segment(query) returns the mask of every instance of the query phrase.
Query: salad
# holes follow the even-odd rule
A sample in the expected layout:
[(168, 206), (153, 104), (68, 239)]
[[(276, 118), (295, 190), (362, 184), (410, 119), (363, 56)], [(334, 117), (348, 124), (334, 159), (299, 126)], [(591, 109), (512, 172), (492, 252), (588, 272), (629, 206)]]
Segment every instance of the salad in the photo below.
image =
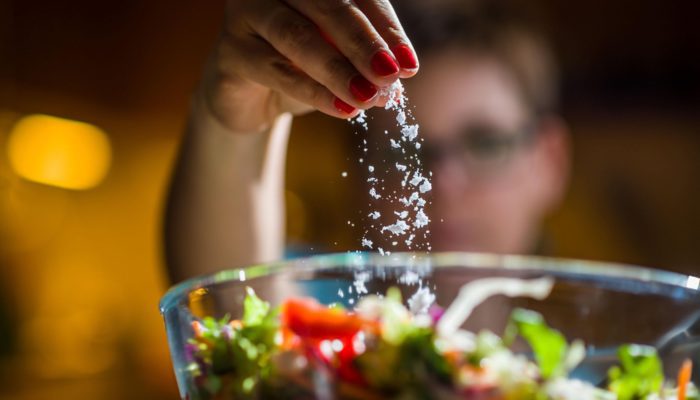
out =
[[(434, 299), (427, 290), (421, 290), (404, 304), (400, 291), (391, 287), (384, 296), (369, 295), (361, 299), (353, 310), (337, 305), (325, 306), (309, 298), (290, 298), (274, 309), (248, 287), (241, 319), (221, 318), (194, 319), (191, 324), (194, 333), (187, 346), (189, 383), (187, 399), (394, 399), (557, 400), (561, 399), (678, 400), (700, 400), (697, 389), (690, 381), (692, 365), (687, 360), (676, 377), (664, 377), (660, 360), (653, 347), (629, 343), (618, 348), (619, 364), (609, 369), (606, 381), (597, 385), (568, 377), (569, 373), (584, 359), (586, 351), (582, 341), (568, 342), (562, 334), (547, 325), (541, 314), (525, 309), (514, 310), (503, 333), (499, 335), (490, 331), (470, 332), (460, 328), (473, 309), (486, 298), (495, 294), (545, 298), (551, 289), (554, 280), (547, 278), (527, 281), (504, 278), (488, 278), (466, 284), (451, 306), (446, 309), (432, 303)], [(532, 351), (526, 355), (513, 352), (512, 347), (516, 340), (524, 340)]]

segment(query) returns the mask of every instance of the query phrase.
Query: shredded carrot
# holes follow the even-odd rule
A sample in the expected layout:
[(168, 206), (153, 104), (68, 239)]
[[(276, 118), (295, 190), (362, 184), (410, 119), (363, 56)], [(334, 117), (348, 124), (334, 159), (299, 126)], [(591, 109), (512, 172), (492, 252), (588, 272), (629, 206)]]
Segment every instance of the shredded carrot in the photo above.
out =
[(686, 359), (683, 363), (679, 371), (678, 376), (678, 400), (686, 400), (686, 392), (687, 386), (690, 380), (692, 372), (692, 362), (690, 359)]

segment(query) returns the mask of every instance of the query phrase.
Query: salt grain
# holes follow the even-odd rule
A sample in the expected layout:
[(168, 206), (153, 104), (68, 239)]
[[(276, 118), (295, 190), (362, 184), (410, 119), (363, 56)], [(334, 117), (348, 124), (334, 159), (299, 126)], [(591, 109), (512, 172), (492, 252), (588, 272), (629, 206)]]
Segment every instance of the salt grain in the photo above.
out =
[(404, 235), (409, 228), (409, 225), (403, 220), (399, 219), (393, 224), (385, 226), (381, 229), (382, 232), (387, 231), (388, 231), (394, 235)]
[(428, 217), (427, 216), (421, 208), (417, 213), (416, 216), (415, 220), (413, 224), (416, 228), (420, 228), (428, 225), (429, 221)]

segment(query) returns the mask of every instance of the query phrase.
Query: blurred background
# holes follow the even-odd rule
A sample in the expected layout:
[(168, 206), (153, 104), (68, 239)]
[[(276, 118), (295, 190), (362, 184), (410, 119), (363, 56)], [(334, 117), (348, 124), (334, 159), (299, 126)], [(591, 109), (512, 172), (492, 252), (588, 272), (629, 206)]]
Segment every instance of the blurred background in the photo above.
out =
[[(188, 98), (221, 22), (223, 2), (152, 1), (107, 3), (82, 0), (63, 2), (37, 0), (0, 2), (0, 398), (25, 399), (66, 398), (139, 399), (178, 398), (169, 361), (162, 322), (156, 307), (167, 285), (161, 252), (161, 218), (169, 174), (188, 108)], [(555, 255), (641, 264), (689, 273), (700, 273), (700, 32), (697, 28), (700, 3), (690, 0), (658, 1), (586, 1), (525, 0), (513, 2), (537, 21), (552, 41), (563, 71), (563, 114), (573, 130), (574, 159), (572, 184), (564, 205), (547, 223)], [(346, 224), (358, 216), (352, 205), (357, 198), (352, 171), (357, 168), (352, 129), (344, 122), (313, 115), (297, 119), (290, 145), (287, 198), (290, 240), (302, 247), (309, 243), (321, 244), (323, 252), (357, 248), (357, 235)], [(341, 178), (341, 171), (350, 171), (350, 179)]]

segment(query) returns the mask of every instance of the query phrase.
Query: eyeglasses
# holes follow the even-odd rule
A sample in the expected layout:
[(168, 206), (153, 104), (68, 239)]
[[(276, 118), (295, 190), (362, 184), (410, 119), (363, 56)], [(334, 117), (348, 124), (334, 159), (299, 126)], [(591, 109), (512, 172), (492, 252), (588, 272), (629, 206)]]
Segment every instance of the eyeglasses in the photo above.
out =
[(460, 162), (472, 173), (484, 175), (496, 172), (507, 164), (512, 159), (516, 152), (531, 143), (536, 131), (536, 124), (528, 124), (520, 129), (513, 131), (507, 131), (497, 127), (485, 125), (475, 125), (465, 128), (457, 138), (451, 140), (437, 141), (426, 141), (421, 148), (421, 158), (430, 166), (434, 166), (451, 158)]

